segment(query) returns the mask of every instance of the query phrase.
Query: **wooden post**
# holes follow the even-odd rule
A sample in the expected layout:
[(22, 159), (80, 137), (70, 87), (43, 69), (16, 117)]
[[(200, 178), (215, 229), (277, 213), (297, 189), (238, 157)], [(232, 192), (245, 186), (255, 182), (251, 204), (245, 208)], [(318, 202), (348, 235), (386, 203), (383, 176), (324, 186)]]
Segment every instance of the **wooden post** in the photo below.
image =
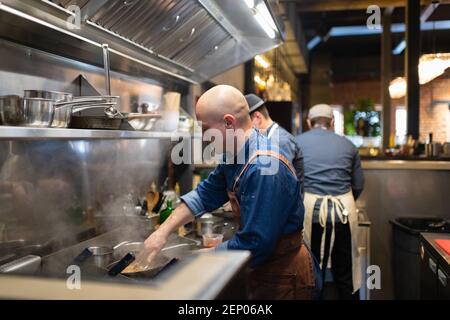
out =
[(420, 89), (418, 71), (418, 66), (421, 48), (420, 35), (420, 0), (407, 0), (405, 17), (406, 27), (406, 40), (405, 63), (405, 69), (407, 84), (406, 104), (407, 108), (407, 125), (408, 135), (411, 135), (413, 139), (419, 139), (419, 123), (420, 101)]
[(383, 109), (382, 114), (382, 127), (383, 149), (389, 148), (389, 141), (391, 133), (391, 100), (389, 90), (390, 81), (392, 80), (392, 49), (391, 26), (391, 15), (394, 8), (386, 8), (383, 13), (382, 22), (383, 31), (381, 39), (381, 100)]

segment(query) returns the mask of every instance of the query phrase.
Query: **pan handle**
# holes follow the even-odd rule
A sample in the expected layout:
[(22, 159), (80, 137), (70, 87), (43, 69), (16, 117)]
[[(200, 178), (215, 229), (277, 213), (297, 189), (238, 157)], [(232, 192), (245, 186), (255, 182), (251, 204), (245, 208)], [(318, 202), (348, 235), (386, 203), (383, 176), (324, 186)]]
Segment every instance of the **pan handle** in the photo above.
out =
[(73, 260), (77, 263), (81, 263), (85, 261), (90, 257), (93, 255), (92, 251), (87, 248), (86, 248)]
[(154, 277), (156, 277), (162, 273), (163, 272), (170, 268), (172, 265), (176, 264), (179, 260), (176, 258), (174, 258), (171, 260), (155, 274)]
[(157, 119), (162, 118), (162, 115), (160, 114), (149, 114), (131, 113), (126, 116), (128, 120), (141, 119)]
[(118, 275), (135, 260), (135, 256), (133, 253), (129, 253), (125, 256), (111, 268), (108, 272), (108, 274), (112, 277), (114, 277)]

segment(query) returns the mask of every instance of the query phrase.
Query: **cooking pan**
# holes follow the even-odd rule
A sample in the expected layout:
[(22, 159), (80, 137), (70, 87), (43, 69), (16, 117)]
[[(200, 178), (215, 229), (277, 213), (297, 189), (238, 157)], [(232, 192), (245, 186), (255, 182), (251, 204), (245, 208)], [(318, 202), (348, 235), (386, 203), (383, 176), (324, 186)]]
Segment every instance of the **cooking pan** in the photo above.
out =
[(61, 101), (61, 102), (65, 101), (69, 101), (73, 99), (73, 95), (69, 93), (63, 92), (52, 91), (38, 90), (24, 90), (24, 97), (27, 98), (39, 98), (52, 100), (56, 102)]
[(91, 246), (87, 248), (84, 249), (79, 255), (75, 257), (74, 261), (77, 263), (81, 263), (92, 257), (97, 258), (95, 257), (107, 258), (107, 257), (112, 255), (116, 250), (125, 244), (126, 244), (130, 241), (125, 241), (118, 244), (113, 247), (109, 246)]
[[(85, 129), (124, 130), (150, 130), (156, 120), (162, 116), (154, 114), (121, 113), (111, 105), (106, 104), (103, 106), (95, 106), (76, 109), (71, 115), (69, 125), (70, 128)], [(97, 109), (103, 107), (103, 110)]]
[[(157, 255), (153, 261), (148, 266), (141, 267), (136, 264), (134, 258), (143, 250), (145, 246), (143, 242), (128, 242), (115, 249), (115, 256), (123, 256), (121, 260), (115, 262), (108, 266), (108, 269), (114, 271), (109, 274), (112, 275), (116, 275), (120, 273), (125, 276), (130, 277), (134, 277), (153, 278), (166, 268), (178, 261), (177, 259), (170, 259), (163, 254)], [(133, 271), (133, 266), (137, 268)]]
[(22, 98), (18, 96), (5, 96), (0, 98), (0, 122), (4, 125), (18, 126), (35, 127), (49, 127), (53, 120), (55, 106), (55, 102), (53, 100), (38, 98)]
[(69, 123), (69, 128), (84, 129), (93, 129), (116, 130), (120, 129), (125, 119), (125, 118), (115, 107), (114, 103), (99, 103), (99, 104), (87, 106), (84, 105), (72, 106), (72, 110)]
[[(110, 117), (119, 113), (117, 107), (120, 97), (116, 96), (84, 96), (80, 97), (76, 97), (69, 101), (60, 101), (55, 104), (55, 113), (52, 127), (62, 128), (71, 127), (69, 124), (72, 114), (81, 116), (86, 114), (78, 114), (81, 112), (87, 110), (89, 115), (101, 117), (103, 118), (104, 114), (102, 109), (109, 113)], [(100, 119), (84, 119), (76, 118), (72, 128), (85, 129), (116, 129), (120, 128), (119, 121), (109, 121)]]

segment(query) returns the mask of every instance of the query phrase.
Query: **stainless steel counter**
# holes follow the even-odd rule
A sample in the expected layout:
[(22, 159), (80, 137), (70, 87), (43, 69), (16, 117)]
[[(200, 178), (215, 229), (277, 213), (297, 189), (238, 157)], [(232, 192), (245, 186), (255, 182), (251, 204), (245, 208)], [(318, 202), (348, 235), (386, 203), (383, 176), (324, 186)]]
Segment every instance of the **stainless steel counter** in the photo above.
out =
[(414, 161), (406, 160), (367, 160), (362, 162), (362, 168), (370, 170), (371, 169), (379, 169), (406, 170), (450, 170), (450, 161), (445, 161), (413, 160)]
[[(246, 292), (245, 281), (246, 277), (245, 268), (250, 256), (249, 252), (244, 251), (204, 254), (196, 253), (200, 246), (194, 241), (179, 237), (175, 234), (171, 235), (163, 251), (167, 257), (180, 260), (168, 270), (152, 278), (144, 277), (135, 278), (123, 276), (111, 277), (107, 274), (108, 265), (119, 259), (116, 255), (110, 257), (111, 261), (99, 265), (94, 256), (82, 263), (76, 264), (73, 259), (86, 248), (90, 246), (114, 246), (123, 241), (143, 241), (150, 232), (151, 225), (138, 227), (122, 227), (47, 256), (43, 257), (40, 269), (36, 273), (19, 276), (6, 275), (0, 276), (0, 298), (48, 299), (213, 299), (218, 297), (239, 298), (245, 297)], [(67, 290), (66, 282), (70, 275), (67, 271), (69, 266), (79, 265), (82, 290)], [(28, 286), (24, 287), (26, 281)]]
[[(0, 276), (0, 298), (5, 299), (75, 299), (84, 300), (97, 299), (120, 300), (126, 299), (141, 300), (206, 300), (218, 298), (236, 275), (243, 274), (243, 269), (248, 261), (250, 256), (249, 252), (243, 251), (232, 251), (209, 254), (200, 254), (185, 263), (182, 268), (174, 269), (164, 282), (155, 283), (151, 286), (142, 284), (110, 283), (87, 281), (81, 281), (81, 290), (68, 290), (65, 279), (34, 278), (9, 276)], [(243, 288), (242, 281), (237, 283)]]

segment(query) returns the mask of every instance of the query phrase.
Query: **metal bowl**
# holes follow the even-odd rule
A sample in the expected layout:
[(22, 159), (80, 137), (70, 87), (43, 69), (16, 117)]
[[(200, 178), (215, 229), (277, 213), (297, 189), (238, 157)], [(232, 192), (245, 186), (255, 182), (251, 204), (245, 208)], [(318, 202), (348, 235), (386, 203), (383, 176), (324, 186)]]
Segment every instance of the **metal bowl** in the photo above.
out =
[(37, 98), (21, 98), (17, 96), (0, 97), (0, 120), (3, 126), (4, 125), (34, 127), (49, 127), (53, 120), (55, 106), (53, 100)]
[(127, 118), (129, 123), (133, 128), (134, 130), (141, 131), (148, 131), (152, 130), (153, 127), (157, 120), (161, 118), (161, 114), (147, 114), (131, 113), (126, 115)]
[(53, 91), (35, 90), (25, 90), (24, 93), (24, 97), (27, 98), (38, 98), (52, 100), (56, 102), (68, 101), (72, 101), (73, 95), (69, 93)]

